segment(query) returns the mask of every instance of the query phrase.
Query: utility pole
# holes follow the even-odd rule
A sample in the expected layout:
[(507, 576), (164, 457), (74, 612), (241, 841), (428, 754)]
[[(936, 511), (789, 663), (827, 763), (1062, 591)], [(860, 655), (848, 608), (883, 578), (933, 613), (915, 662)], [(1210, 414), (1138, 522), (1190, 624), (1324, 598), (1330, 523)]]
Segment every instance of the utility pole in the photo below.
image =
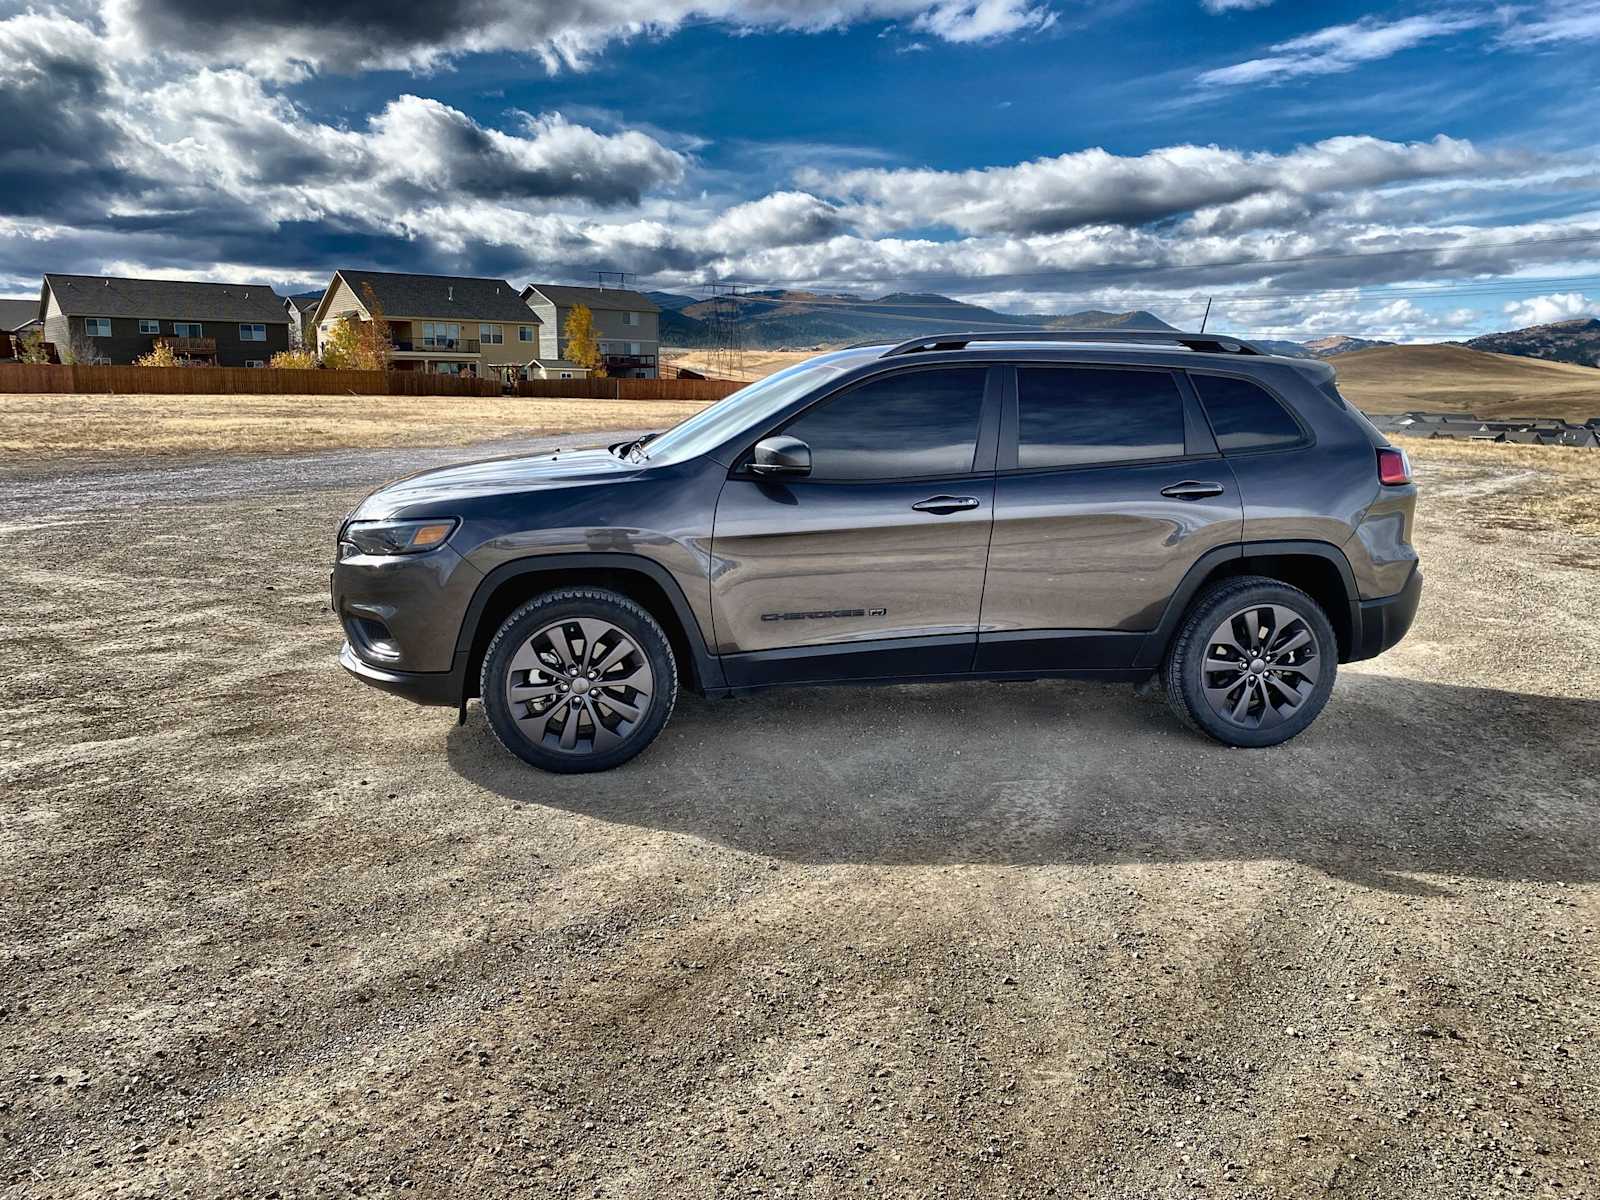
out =
[(711, 311), (708, 318), (711, 347), (708, 365), (713, 376), (724, 379), (743, 380), (743, 329), (740, 284), (715, 282), (710, 285)]

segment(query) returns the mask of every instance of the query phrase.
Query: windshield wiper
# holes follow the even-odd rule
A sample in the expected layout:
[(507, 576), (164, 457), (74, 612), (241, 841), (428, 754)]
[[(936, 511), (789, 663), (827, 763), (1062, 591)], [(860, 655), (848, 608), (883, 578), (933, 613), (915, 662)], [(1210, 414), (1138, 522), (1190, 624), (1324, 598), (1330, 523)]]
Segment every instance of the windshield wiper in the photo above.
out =
[(620, 456), (631, 462), (641, 461), (643, 457), (642, 450), (645, 445), (660, 435), (653, 431), (621, 446), (618, 452)]

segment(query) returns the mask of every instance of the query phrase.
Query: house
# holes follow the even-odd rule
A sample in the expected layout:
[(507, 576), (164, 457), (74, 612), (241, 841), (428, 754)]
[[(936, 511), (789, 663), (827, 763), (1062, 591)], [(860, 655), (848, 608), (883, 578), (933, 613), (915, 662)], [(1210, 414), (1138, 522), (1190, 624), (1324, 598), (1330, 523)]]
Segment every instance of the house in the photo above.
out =
[(392, 369), (499, 377), (508, 381), (521, 376), (523, 365), (539, 351), (539, 320), (507, 281), (499, 279), (408, 274), (340, 269), (334, 275), (311, 320), (320, 348), (338, 320), (346, 316), (370, 322), (369, 297), (373, 298), (390, 328)]
[(284, 307), (288, 316), (291, 348), (315, 351), (316, 341), (313, 320), (316, 309), (324, 295), (325, 291), (312, 291), (289, 296), (284, 299)]
[(576, 363), (560, 359), (542, 359), (535, 357), (523, 365), (522, 377), (531, 380), (584, 379), (590, 376), (589, 368)]
[(180, 358), (199, 363), (226, 366), (263, 366), (275, 353), (288, 348), (288, 325), (279, 297), (266, 285), (116, 278), (97, 276), (45, 274), (36, 309), (47, 339), (65, 359), (75, 346), (84, 360), (126, 364), (145, 354), (159, 341), (168, 344)]
[(39, 317), (39, 302), (33, 298), (0, 298), (0, 332), (19, 337), (31, 331), (43, 327)]
[(541, 319), (538, 357), (542, 360), (567, 358), (566, 321), (573, 308), (582, 304), (593, 313), (595, 332), (606, 373), (613, 377), (654, 378), (658, 376), (659, 334), (659, 307), (640, 293), (628, 289), (536, 284), (523, 288), (522, 299)]

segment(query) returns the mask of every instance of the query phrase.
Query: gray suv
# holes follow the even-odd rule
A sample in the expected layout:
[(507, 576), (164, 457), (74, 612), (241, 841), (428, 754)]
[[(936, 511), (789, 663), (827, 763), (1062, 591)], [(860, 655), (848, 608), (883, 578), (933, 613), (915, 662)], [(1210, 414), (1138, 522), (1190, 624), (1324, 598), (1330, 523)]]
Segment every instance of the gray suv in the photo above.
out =
[(1267, 355), (1245, 342), (1193, 334), (1012, 331), (949, 335), (827, 353), (757, 382), (663, 433), (601, 449), (492, 460), (417, 474), (368, 495), (340, 528), (332, 605), (347, 635), (340, 662), (362, 681), (422, 703), (463, 707), (476, 694), (504, 747), (537, 767), (566, 773), (609, 769), (640, 753), (666, 724), (680, 684), (715, 698), (770, 686), (1059, 677), (1162, 684), (1178, 718), (1229, 746), (1271, 746), (1304, 731), (1329, 699), (1338, 664), (1373, 657), (1398, 642), (1412, 623), (1422, 584), (1411, 536), (1416, 495), (1407, 460), (1340, 396), (1326, 363)]

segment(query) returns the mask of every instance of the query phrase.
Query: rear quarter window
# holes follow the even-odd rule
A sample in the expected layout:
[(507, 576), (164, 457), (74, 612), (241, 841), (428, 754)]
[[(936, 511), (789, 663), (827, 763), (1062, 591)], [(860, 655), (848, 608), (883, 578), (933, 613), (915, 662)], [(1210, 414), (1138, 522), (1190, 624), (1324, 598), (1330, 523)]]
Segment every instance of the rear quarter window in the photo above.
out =
[(1273, 395), (1255, 383), (1240, 378), (1192, 374), (1190, 378), (1198, 393), (1219, 447), (1224, 453), (1280, 449), (1304, 444), (1307, 438), (1299, 424)]

